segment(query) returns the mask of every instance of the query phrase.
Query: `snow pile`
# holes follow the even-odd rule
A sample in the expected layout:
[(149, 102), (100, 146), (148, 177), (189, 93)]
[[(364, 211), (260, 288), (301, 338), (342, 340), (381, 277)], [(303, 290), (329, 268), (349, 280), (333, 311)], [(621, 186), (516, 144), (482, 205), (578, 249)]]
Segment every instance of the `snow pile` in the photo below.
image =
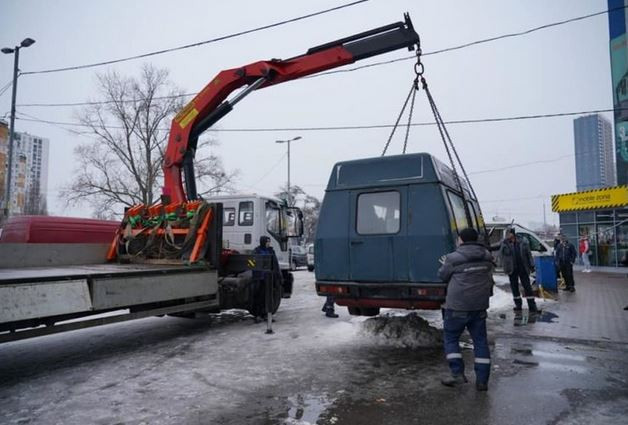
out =
[(492, 312), (501, 310), (507, 307), (511, 307), (513, 305), (513, 301), (512, 294), (496, 285), (493, 289), (493, 296), (489, 300), (489, 307), (488, 311)]
[(361, 333), (366, 336), (372, 336), (377, 343), (384, 345), (392, 345), (397, 347), (410, 348), (429, 348), (438, 346), (442, 346), (442, 331), (433, 327), (424, 319), (415, 312), (412, 312), (401, 317), (398, 313), (386, 313), (367, 320), (362, 323)]

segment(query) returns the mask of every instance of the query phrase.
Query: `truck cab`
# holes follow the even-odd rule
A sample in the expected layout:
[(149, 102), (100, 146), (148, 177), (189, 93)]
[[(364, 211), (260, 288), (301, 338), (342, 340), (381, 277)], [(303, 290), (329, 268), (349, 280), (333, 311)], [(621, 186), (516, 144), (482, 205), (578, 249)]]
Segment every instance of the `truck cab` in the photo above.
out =
[(259, 244), (260, 236), (268, 236), (271, 240), (271, 245), (275, 251), (284, 280), (284, 294), (289, 295), (292, 291), (293, 277), (291, 271), (289, 238), (299, 238), (303, 232), (303, 221), (301, 211), (295, 207), (288, 207), (285, 202), (255, 194), (237, 194), (212, 197), (207, 200), (211, 202), (220, 202), (223, 206), (223, 247), (243, 253), (251, 253)]

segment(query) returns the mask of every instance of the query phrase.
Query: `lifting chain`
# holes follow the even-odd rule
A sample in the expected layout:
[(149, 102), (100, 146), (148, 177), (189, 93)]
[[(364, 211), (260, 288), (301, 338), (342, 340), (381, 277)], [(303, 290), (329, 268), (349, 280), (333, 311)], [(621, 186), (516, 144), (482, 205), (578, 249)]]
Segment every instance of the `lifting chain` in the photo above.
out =
[(406, 154), (407, 146), (414, 108), (416, 94), (419, 89), (419, 81), (424, 72), (424, 66), (421, 60), (421, 56), (422, 52), (420, 43), (420, 39), (416, 47), (416, 62), (414, 66), (415, 77), (410, 90), (405, 100), (403, 105), (387, 141), (381, 156), (385, 156), (386, 152), (398, 127), (399, 123), (408, 104), (411, 98), (410, 107), (406, 129), (402, 154)]
[[(472, 226), (473, 220), (465, 190), (456, 166), (456, 161), (459, 166), (466, 181), (470, 192), (474, 199), (478, 199), (476, 194), (447, 129), (430, 91), (424, 75), (424, 66), (421, 59), (422, 51), (419, 39), (416, 48), (416, 61), (414, 65), (414, 70), (415, 76), (410, 90), (385, 146), (381, 156), (385, 155), (403, 114), (411, 98), (410, 107), (403, 149), (403, 154), (405, 154), (407, 149), (407, 143), (411, 126), (416, 94), (419, 90), (419, 82), (421, 83), (420, 87), (425, 91), (431, 109), (451, 166), (455, 184), (460, 192), (463, 202), (467, 222)], [(487, 242), (488, 236), (484, 227)]]

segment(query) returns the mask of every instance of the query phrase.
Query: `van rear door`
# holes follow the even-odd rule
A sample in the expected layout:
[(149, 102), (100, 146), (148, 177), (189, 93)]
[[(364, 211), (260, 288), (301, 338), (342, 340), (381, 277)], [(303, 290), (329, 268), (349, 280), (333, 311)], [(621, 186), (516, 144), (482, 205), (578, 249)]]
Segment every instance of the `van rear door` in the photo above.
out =
[(407, 236), (406, 212), (407, 208), (407, 192), (406, 187), (397, 187), (389, 189), (374, 189), (351, 191), (351, 197), (349, 241), (350, 261), (350, 279), (354, 281), (373, 282), (407, 281), (408, 277)]

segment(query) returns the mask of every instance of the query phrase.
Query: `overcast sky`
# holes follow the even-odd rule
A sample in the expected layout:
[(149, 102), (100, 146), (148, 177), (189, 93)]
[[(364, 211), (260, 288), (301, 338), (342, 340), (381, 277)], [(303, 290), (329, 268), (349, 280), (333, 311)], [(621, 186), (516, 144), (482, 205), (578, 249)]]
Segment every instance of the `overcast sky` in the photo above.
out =
[[(352, 7), (261, 32), (195, 48), (97, 68), (19, 77), (18, 104), (76, 102), (97, 99), (95, 74), (114, 69), (123, 74), (135, 75), (146, 61), (170, 71), (171, 80), (186, 92), (198, 92), (221, 70), (273, 58), (289, 58), (305, 52), (310, 47), (400, 20), (408, 10), (427, 52), (605, 10), (606, 0), (540, 0), (448, 1), (372, 0)], [(36, 39), (36, 44), (20, 52), (20, 67), (23, 72), (105, 61), (205, 40), (345, 4), (351, 0), (210, 2), (201, 0), (157, 1), (0, 0), (0, 45), (13, 46), (27, 36)], [(425, 75), (445, 120), (473, 119), (568, 112), (612, 108), (607, 15), (603, 15), (526, 35), (425, 57)], [(486, 218), (498, 215), (524, 223), (542, 222), (544, 202), (550, 224), (559, 220), (550, 210), (550, 195), (576, 190), (572, 116), (507, 122), (451, 125), (449, 130), (477, 192)], [(215, 127), (219, 130), (394, 124), (413, 77), (413, 61), (403, 61), (352, 72), (299, 80), (253, 93)], [(275, 144), (275, 140), (302, 136), (302, 140), (292, 143), (291, 181), (321, 199), (334, 162), (380, 155), (390, 130), (373, 130), (322, 131), (218, 132), (219, 152), (227, 168), (241, 170), (237, 186), (243, 192), (272, 195), (286, 179), (285, 145)], [(72, 180), (75, 160), (72, 149), (89, 140), (53, 125), (19, 120), (15, 129), (50, 138), (49, 210), (51, 214), (90, 216), (90, 207), (67, 209), (58, 199), (58, 188)], [(446, 161), (436, 127), (419, 127), (411, 130), (409, 152), (429, 152)], [(18, 111), (42, 119), (64, 122), (76, 121), (76, 107), (18, 107)], [(12, 55), (0, 55), (0, 87), (12, 78)], [(424, 94), (418, 95), (414, 122), (432, 120)], [(363, 61), (358, 65), (409, 56), (408, 51), (400, 50)], [(0, 117), (10, 110), (10, 90), (0, 97)], [(401, 135), (392, 142), (389, 153), (401, 153), (403, 141)]]

